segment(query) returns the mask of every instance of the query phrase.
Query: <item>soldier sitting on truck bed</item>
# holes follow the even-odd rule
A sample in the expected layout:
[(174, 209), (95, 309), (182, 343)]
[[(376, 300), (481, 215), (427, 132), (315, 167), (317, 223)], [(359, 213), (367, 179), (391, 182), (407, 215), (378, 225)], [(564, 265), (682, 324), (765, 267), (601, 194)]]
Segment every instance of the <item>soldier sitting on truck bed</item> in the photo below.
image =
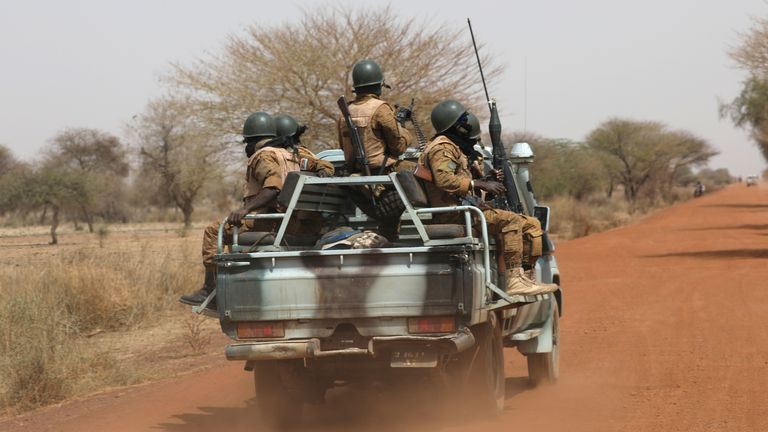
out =
[[(389, 87), (384, 82), (383, 72), (378, 64), (371, 60), (362, 60), (355, 64), (352, 71), (353, 86), (356, 97), (349, 105), (350, 115), (361, 136), (372, 175), (389, 174), (404, 162), (397, 160), (413, 140), (411, 133), (402, 125), (410, 117), (410, 110), (401, 107), (396, 113), (390, 104), (380, 98), (383, 86)], [(374, 208), (366, 188), (354, 188), (351, 196), (356, 205), (369, 216), (377, 219), (379, 232), (391, 241), (395, 241), (399, 230), (400, 216), (404, 207), (381, 210), (388, 203), (399, 203), (399, 198), (395, 200), (382, 199), (378, 208)], [(348, 174), (363, 173), (360, 158), (350, 139), (350, 131), (342, 117), (338, 121), (338, 135), (340, 147), (343, 150)], [(380, 194), (388, 192), (376, 191)]]
[[(243, 206), (230, 214), (224, 228), (225, 244), (231, 244), (233, 227), (238, 225), (242, 231), (275, 231), (277, 223), (273, 220), (242, 219), (247, 213), (271, 213), (277, 211), (276, 199), (289, 172), (302, 170), (314, 172), (321, 177), (332, 176), (334, 172), (333, 166), (328, 162), (317, 159), (313, 153), (299, 144), (299, 135), (305, 130), (291, 116), (281, 115), (274, 118), (263, 112), (255, 112), (246, 119), (243, 130), (246, 156), (248, 160), (244, 190)], [(215, 270), (214, 257), (217, 252), (217, 239), (220, 222), (214, 222), (207, 227), (204, 232), (202, 247), (203, 264), (205, 268), (205, 280), (202, 288), (191, 294), (181, 296), (179, 301), (185, 304), (196, 305), (202, 304), (215, 287)], [(322, 228), (322, 221), (308, 220), (292, 221), (287, 230), (293, 235), (312, 234)], [(208, 307), (215, 308), (215, 303), (211, 302)], [(298, 213), (294, 218), (302, 218)]]
[[(473, 154), (479, 134), (469, 122), (468, 113), (462, 104), (453, 100), (446, 100), (435, 106), (431, 114), (431, 120), (437, 135), (429, 142), (419, 160), (419, 165), (430, 171), (434, 182), (426, 182), (426, 190), (431, 207), (439, 207), (460, 205), (462, 197), (473, 194), (477, 191), (484, 191), (494, 194), (504, 193), (504, 186), (497, 181), (474, 179), (479, 177), (469, 165), (468, 156)], [(503, 210), (483, 207), (489, 233), (502, 236), (504, 248), (504, 261), (506, 268), (506, 292), (510, 294), (532, 295), (555, 291), (558, 285), (538, 283), (527, 276), (523, 269), (523, 264), (532, 265), (541, 253), (541, 224), (534, 218)], [(463, 216), (458, 213), (434, 214), (433, 223), (461, 223)], [(528, 243), (539, 242), (524, 249), (524, 238)]]

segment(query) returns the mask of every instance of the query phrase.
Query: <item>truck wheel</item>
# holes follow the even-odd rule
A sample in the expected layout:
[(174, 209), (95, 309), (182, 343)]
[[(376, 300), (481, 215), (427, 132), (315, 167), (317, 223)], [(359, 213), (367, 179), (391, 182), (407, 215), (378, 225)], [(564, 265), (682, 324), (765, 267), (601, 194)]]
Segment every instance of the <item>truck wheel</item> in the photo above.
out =
[(472, 369), (469, 375), (469, 385), (472, 390), (471, 395), (478, 403), (481, 410), (492, 415), (498, 415), (503, 411), (505, 399), (505, 381), (503, 345), (501, 329), (496, 319), (491, 319), (488, 323), (474, 328), (478, 352), (472, 365)]
[(293, 395), (284, 384), (283, 375), (286, 371), (282, 369), (293, 367), (291, 365), (276, 361), (261, 361), (254, 364), (254, 379), (256, 391), (256, 399), (261, 417), (269, 426), (279, 429), (294, 427), (299, 424), (303, 410), (304, 402)]
[(542, 384), (550, 384), (556, 382), (559, 376), (559, 315), (557, 303), (555, 302), (551, 311), (552, 327), (552, 351), (547, 353), (541, 353), (529, 354), (527, 357), (527, 365), (529, 378), (534, 386)]

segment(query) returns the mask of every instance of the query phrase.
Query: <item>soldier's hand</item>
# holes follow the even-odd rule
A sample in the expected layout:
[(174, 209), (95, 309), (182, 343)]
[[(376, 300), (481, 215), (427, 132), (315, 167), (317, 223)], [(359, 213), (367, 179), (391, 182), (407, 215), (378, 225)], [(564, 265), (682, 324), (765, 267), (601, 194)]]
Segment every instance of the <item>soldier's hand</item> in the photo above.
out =
[(404, 123), (412, 117), (412, 111), (406, 107), (397, 107), (397, 110), (395, 116), (398, 123), (402, 126), (404, 126)]
[(474, 183), (475, 187), (479, 189), (495, 195), (499, 195), (504, 193), (506, 189), (505, 188), (502, 183), (495, 181), (489, 181), (475, 180)]
[(504, 178), (504, 174), (502, 170), (491, 169), (489, 173), (492, 178), (496, 178), (494, 179), (499, 182), (503, 182)]
[(235, 226), (240, 226), (243, 218), (247, 213), (246, 209), (242, 208), (232, 211), (228, 218), (229, 223)]

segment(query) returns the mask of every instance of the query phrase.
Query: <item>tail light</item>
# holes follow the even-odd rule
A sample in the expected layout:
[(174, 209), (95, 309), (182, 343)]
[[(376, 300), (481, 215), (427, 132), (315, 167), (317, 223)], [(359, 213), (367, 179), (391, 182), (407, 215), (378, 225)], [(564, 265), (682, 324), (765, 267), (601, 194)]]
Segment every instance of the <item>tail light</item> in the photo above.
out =
[(272, 322), (238, 322), (236, 327), (238, 339), (269, 338), (273, 338), (284, 337), (284, 326), (282, 321), (274, 321)]
[(409, 333), (451, 333), (456, 331), (456, 327), (455, 318), (451, 316), (445, 317), (430, 317), (408, 318), (408, 329)]

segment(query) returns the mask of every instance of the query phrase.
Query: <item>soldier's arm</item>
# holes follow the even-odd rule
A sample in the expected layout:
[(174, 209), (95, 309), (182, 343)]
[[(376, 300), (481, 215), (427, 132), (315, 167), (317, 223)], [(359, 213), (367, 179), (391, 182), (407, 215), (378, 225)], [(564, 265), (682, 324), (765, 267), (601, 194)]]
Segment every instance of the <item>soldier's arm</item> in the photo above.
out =
[(300, 147), (299, 151), (301, 159), (300, 164), (302, 170), (318, 173), (319, 177), (328, 177), (333, 176), (335, 171), (333, 166), (330, 162), (318, 159), (312, 152), (304, 147)]
[(243, 209), (247, 212), (254, 211), (268, 206), (276, 198), (283, 186), (285, 179), (282, 175), (279, 162), (272, 153), (261, 153), (253, 162), (251, 167), (253, 175), (262, 185), (262, 189), (256, 196), (247, 198)]
[(258, 194), (244, 198), (244, 205), (230, 214), (228, 218), (229, 222), (235, 225), (239, 225), (244, 215), (267, 207), (274, 202), (283, 186), (284, 180), (281, 176), (278, 163), (271, 154), (262, 153), (252, 161), (249, 167), (254, 177), (262, 184), (262, 188)]
[(410, 132), (406, 129), (401, 127), (396, 120), (394, 111), (389, 104), (382, 104), (374, 113), (372, 117), (372, 128), (381, 132), (383, 140), (386, 146), (386, 153), (391, 157), (395, 158), (401, 155), (412, 142), (412, 138)]
[(443, 146), (437, 146), (429, 150), (427, 155), (432, 172), (434, 184), (440, 189), (459, 197), (467, 195), (470, 189), (471, 179), (466, 177), (457, 175), (456, 172), (461, 163), (460, 156)]

